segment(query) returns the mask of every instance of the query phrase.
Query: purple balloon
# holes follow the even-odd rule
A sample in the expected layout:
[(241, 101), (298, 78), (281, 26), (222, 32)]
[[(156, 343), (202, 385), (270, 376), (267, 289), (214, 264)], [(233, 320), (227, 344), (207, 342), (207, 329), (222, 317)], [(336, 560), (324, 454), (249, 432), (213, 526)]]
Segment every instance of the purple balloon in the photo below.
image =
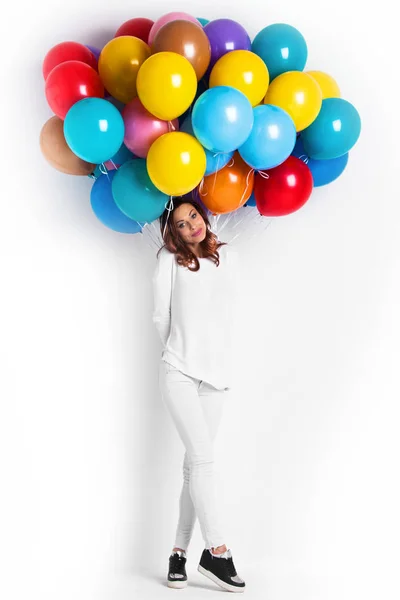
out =
[(219, 58), (230, 51), (239, 50), (251, 50), (251, 41), (249, 36), (245, 29), (237, 22), (230, 19), (217, 19), (207, 24), (203, 29), (209, 40), (211, 48), (211, 60), (209, 69), (212, 68)]
[(90, 45), (86, 45), (86, 46), (92, 53), (96, 58), (98, 61), (101, 50), (95, 47)]

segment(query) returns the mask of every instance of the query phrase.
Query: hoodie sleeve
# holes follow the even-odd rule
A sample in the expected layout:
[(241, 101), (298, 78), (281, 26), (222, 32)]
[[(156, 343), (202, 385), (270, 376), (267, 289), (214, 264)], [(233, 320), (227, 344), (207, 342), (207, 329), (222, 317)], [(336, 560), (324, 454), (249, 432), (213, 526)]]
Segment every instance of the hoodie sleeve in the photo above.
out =
[(157, 264), (152, 278), (153, 292), (153, 310), (152, 319), (155, 325), (164, 349), (169, 336), (171, 321), (171, 304), (172, 282), (172, 272), (174, 256), (171, 252), (164, 248), (160, 253), (157, 260)]

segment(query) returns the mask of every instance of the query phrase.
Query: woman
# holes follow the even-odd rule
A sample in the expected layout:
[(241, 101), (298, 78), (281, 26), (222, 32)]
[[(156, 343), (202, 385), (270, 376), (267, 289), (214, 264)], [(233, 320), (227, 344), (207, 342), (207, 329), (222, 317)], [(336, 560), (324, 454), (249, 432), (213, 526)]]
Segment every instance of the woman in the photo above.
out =
[(198, 567), (200, 572), (228, 591), (244, 592), (245, 582), (237, 575), (230, 550), (225, 544), (214, 486), (213, 455), (213, 444), (221, 418), (226, 391), (230, 389), (231, 380), (229, 351), (232, 346), (230, 335), (232, 327), (232, 302), (234, 286), (234, 254), (226, 243), (220, 242), (212, 231), (205, 211), (195, 200), (171, 199), (171, 206), (166, 209), (159, 220), (164, 244), (158, 253), (158, 263), (153, 277), (154, 305), (153, 319), (163, 344), (163, 351), (160, 363), (159, 381), (162, 397), (186, 449), (183, 464), (184, 479), (179, 504), (179, 517), (174, 546), (169, 559), (168, 587), (185, 588), (188, 582), (185, 567), (187, 549), (191, 539), (196, 518), (198, 517), (205, 546)]

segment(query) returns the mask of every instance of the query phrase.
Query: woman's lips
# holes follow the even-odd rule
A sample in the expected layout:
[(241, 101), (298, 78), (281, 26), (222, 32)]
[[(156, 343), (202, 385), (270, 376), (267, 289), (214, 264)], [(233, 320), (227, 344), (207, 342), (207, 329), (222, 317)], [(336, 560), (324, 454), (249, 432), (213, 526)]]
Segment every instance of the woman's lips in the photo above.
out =
[(202, 231), (202, 229), (201, 227), (198, 231), (193, 234), (193, 237), (196, 237), (200, 235)]

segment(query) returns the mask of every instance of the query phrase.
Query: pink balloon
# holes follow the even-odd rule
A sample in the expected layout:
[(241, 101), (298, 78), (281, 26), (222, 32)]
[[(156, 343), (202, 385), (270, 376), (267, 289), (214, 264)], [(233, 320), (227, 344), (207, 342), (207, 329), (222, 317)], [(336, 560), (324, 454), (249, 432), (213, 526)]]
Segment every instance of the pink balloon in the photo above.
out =
[(151, 29), (148, 40), (148, 44), (151, 46), (158, 31), (167, 23), (176, 20), (185, 20), (190, 21), (196, 24), (202, 28), (201, 23), (194, 17), (184, 12), (172, 12), (163, 16), (156, 20)]
[(158, 119), (144, 108), (137, 96), (127, 104), (123, 109), (121, 113), (125, 124), (125, 131), (124, 142), (128, 149), (140, 158), (146, 158), (150, 147), (157, 138), (166, 133), (178, 130), (180, 122), (176, 119), (170, 122)]

